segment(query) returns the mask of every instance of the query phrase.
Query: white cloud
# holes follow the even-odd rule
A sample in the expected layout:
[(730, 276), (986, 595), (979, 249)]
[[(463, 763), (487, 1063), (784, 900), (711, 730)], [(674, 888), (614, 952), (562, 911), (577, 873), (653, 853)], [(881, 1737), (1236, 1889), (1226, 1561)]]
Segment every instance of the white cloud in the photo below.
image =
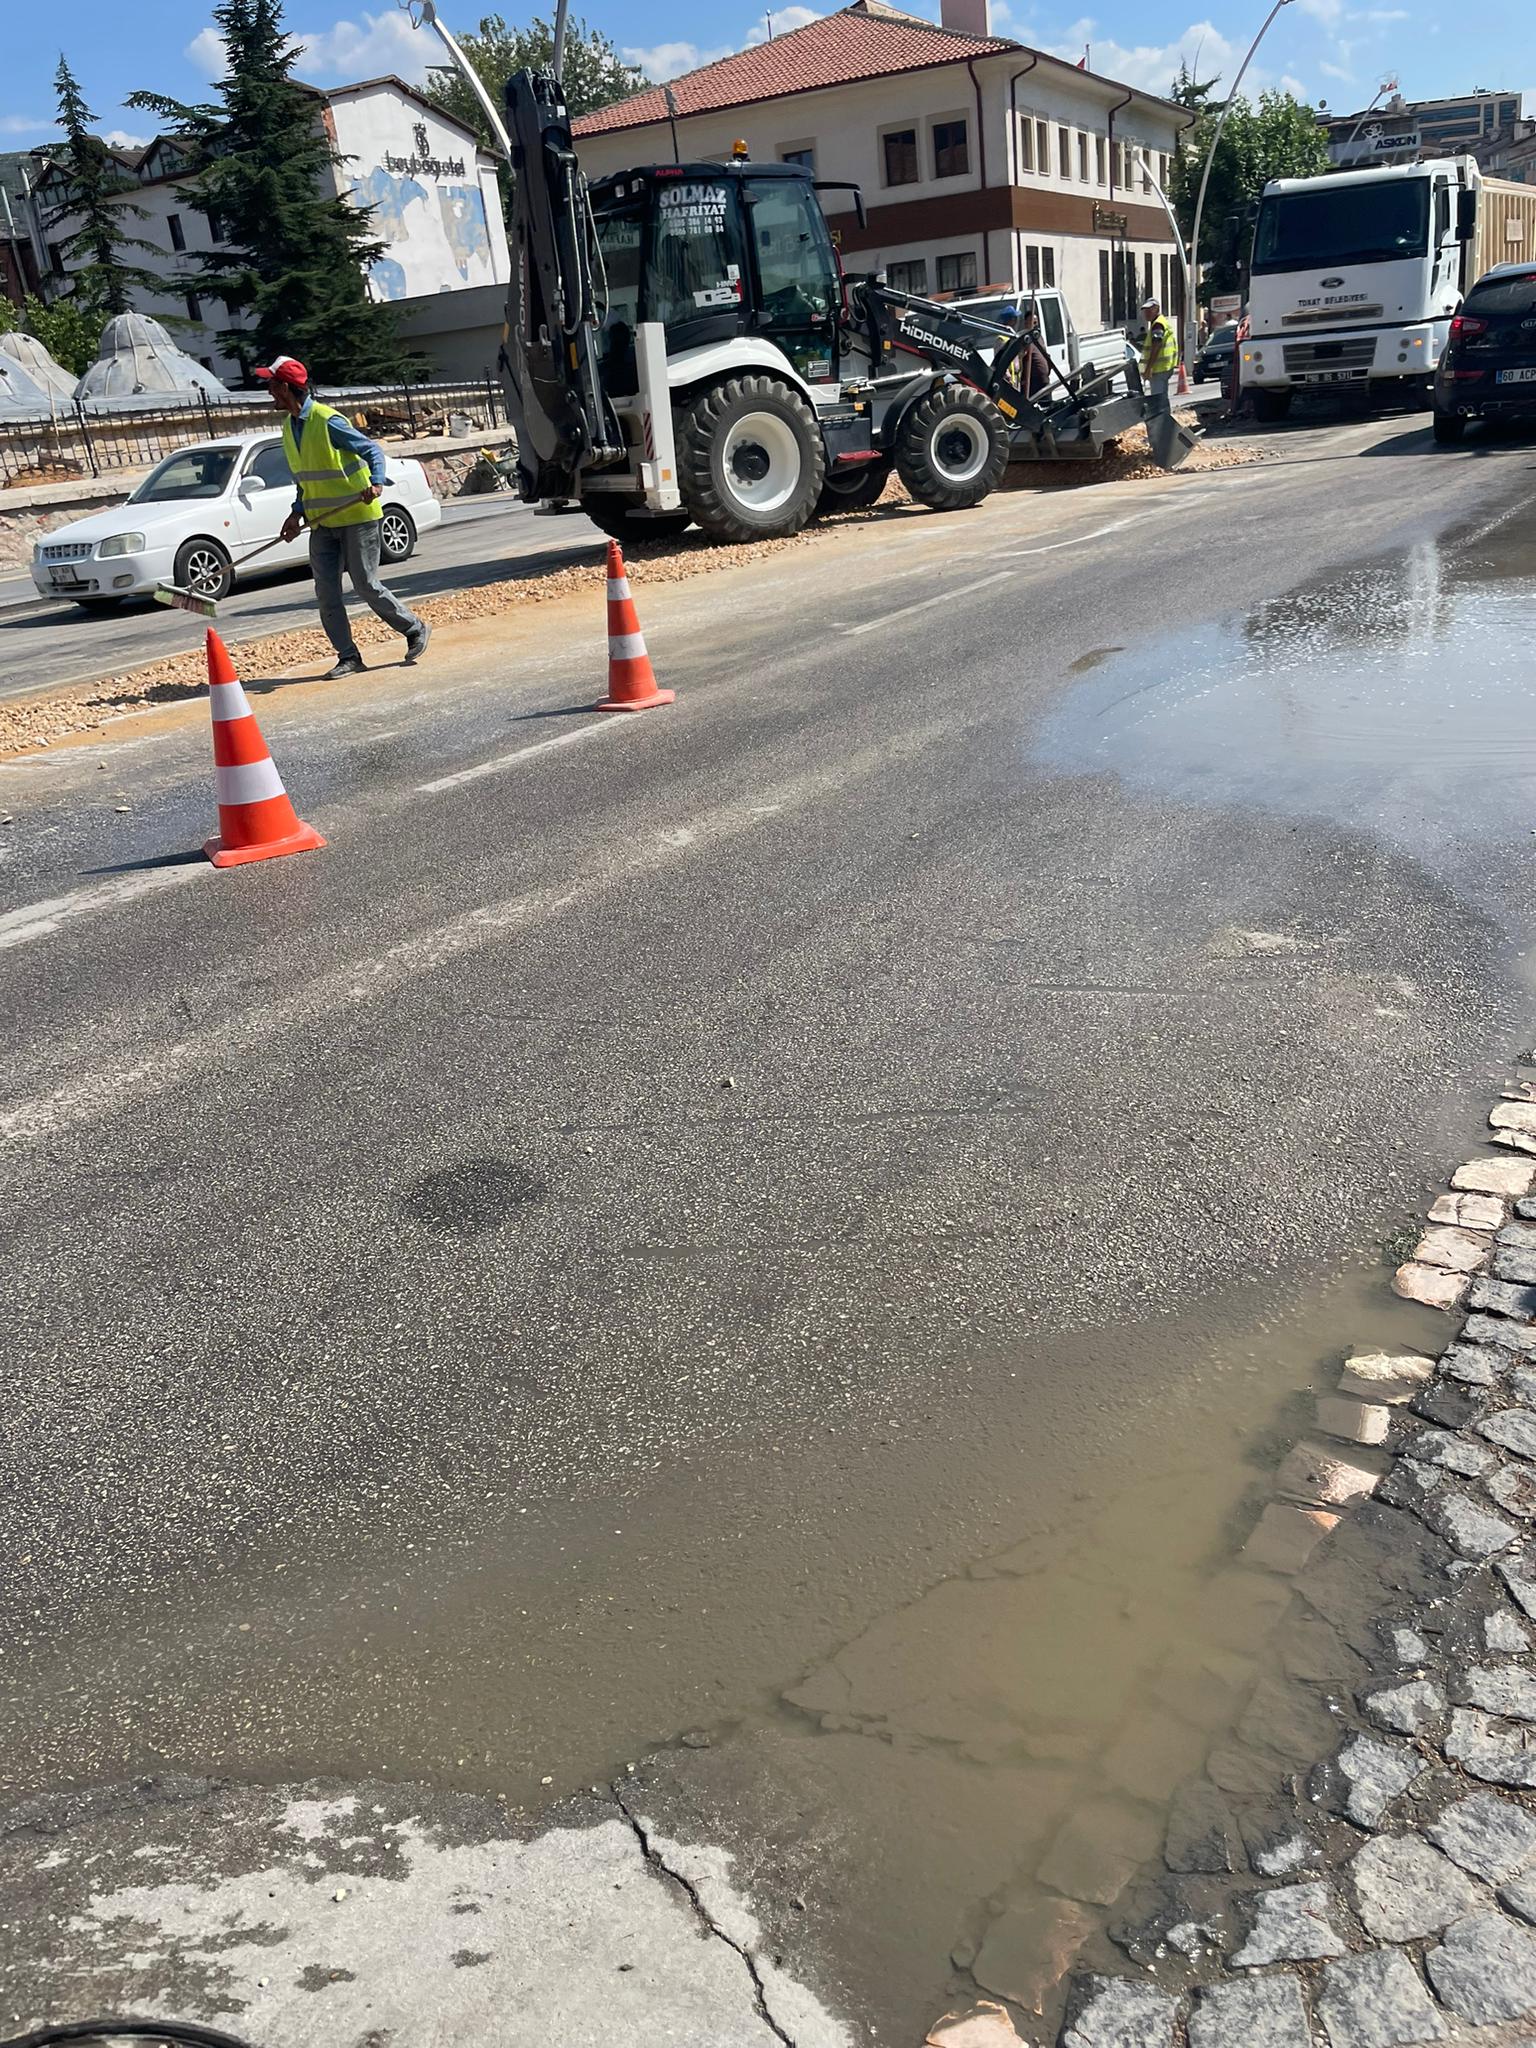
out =
[(424, 80), (429, 66), (442, 60), (437, 40), (424, 30), (415, 30), (408, 15), (398, 11), (374, 15), (363, 13), (361, 23), (340, 19), (330, 29), (314, 34), (296, 32), (302, 74), (313, 82), (335, 84), (349, 83), (392, 73), (413, 84)]
[[(1057, 41), (1043, 40), (1038, 47), (1073, 64), (1082, 57), (1085, 44), (1089, 47), (1091, 70), (1142, 90), (1166, 95), (1183, 63), (1202, 80), (1234, 77), (1242, 52), (1208, 21), (1193, 24), (1165, 44), (1127, 46), (1110, 37), (1095, 36), (1096, 21), (1085, 16), (1066, 28)], [(1251, 70), (1245, 86), (1255, 77)]]
[(104, 131), (103, 139), (110, 147), (122, 150), (140, 150), (146, 147), (151, 137), (133, 134), (119, 128)]
[(647, 77), (657, 82), (664, 82), (682, 75), (733, 53), (733, 46), (706, 49), (688, 41), (675, 41), (648, 47), (624, 46), (620, 52), (625, 62), (639, 67)]
[(56, 121), (48, 117), (35, 118), (18, 115), (2, 115), (0, 119), (0, 134), (18, 136), (35, 134), (41, 136), (53, 130), (57, 125)]
[(1320, 58), (1317, 62), (1317, 70), (1327, 77), (1343, 83), (1354, 83), (1354, 74), (1341, 66)]
[[(649, 79), (665, 82), (734, 54), (739, 48), (759, 46), (769, 40), (768, 22), (760, 16), (746, 34), (742, 43), (704, 47), (690, 41), (670, 41), (647, 47), (626, 46), (620, 51), (625, 62), (638, 66)], [(799, 4), (770, 9), (774, 40), (822, 17), (822, 12)]]
[(226, 54), (224, 40), (215, 28), (208, 26), (201, 30), (184, 49), (183, 56), (200, 74), (211, 81), (222, 78), (226, 69)]

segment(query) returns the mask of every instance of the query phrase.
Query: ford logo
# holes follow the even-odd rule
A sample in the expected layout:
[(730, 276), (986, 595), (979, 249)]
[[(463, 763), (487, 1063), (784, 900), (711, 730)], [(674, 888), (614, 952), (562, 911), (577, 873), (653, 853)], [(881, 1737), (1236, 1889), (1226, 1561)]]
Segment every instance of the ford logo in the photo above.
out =
[(1335, 288), (1346, 282), (1342, 276), (1323, 277), (1320, 281), (1322, 288)]

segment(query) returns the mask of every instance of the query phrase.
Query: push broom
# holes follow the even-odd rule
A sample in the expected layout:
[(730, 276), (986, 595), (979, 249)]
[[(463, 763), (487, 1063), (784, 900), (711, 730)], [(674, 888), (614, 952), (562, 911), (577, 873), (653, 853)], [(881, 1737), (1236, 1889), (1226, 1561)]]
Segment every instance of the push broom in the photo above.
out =
[[(218, 600), (162, 581), (153, 592), (154, 601), (167, 606), (182, 609), (200, 617), (211, 619), (218, 616)], [(279, 534), (243, 556), (230, 562), (231, 574), (278, 545), (283, 537)], [(360, 492), (328, 509), (327, 517), (362, 501), (365, 494)]]

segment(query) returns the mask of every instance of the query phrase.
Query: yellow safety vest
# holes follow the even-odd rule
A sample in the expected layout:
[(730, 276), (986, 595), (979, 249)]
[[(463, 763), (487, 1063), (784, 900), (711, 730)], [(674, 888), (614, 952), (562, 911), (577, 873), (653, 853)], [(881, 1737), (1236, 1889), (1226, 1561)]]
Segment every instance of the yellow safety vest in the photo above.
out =
[(384, 511), (378, 498), (365, 503), (352, 501), (371, 484), (368, 462), (359, 455), (333, 445), (327, 424), (337, 410), (313, 400), (299, 433), (291, 416), (283, 421), (283, 439), (290, 471), (300, 489), (305, 519), (311, 528), (323, 525), (334, 528), (379, 521)]
[(1144, 340), (1142, 364), (1142, 374), (1147, 377), (1173, 372), (1178, 360), (1178, 342), (1172, 323), (1162, 316), (1151, 323)]

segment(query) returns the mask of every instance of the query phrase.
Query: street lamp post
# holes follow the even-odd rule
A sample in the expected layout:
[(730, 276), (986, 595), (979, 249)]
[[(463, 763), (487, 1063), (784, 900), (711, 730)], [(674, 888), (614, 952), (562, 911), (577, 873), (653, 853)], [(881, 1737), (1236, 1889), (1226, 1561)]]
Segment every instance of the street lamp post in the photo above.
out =
[(1141, 167), (1142, 175), (1159, 200), (1171, 226), (1182, 274), (1184, 306), (1187, 314), (1192, 302), (1192, 284), (1189, 266), (1173, 209), (1165, 192), (1154, 174), (1149, 160), (1144, 152), (1136, 150), (1133, 155)]
[[(1220, 113), (1205, 163), (1198, 191), (1190, 244), (1188, 272), (1197, 295), (1200, 275), (1199, 244), (1201, 223), (1207, 187), (1216, 150), (1227, 118), (1252, 58), (1277, 15), (1292, 0), (1274, 0), (1274, 3), (1248, 49)], [(1192, 295), (1186, 311), (1186, 360), (1191, 360), (1197, 333), (1198, 308), (1196, 297)]]

